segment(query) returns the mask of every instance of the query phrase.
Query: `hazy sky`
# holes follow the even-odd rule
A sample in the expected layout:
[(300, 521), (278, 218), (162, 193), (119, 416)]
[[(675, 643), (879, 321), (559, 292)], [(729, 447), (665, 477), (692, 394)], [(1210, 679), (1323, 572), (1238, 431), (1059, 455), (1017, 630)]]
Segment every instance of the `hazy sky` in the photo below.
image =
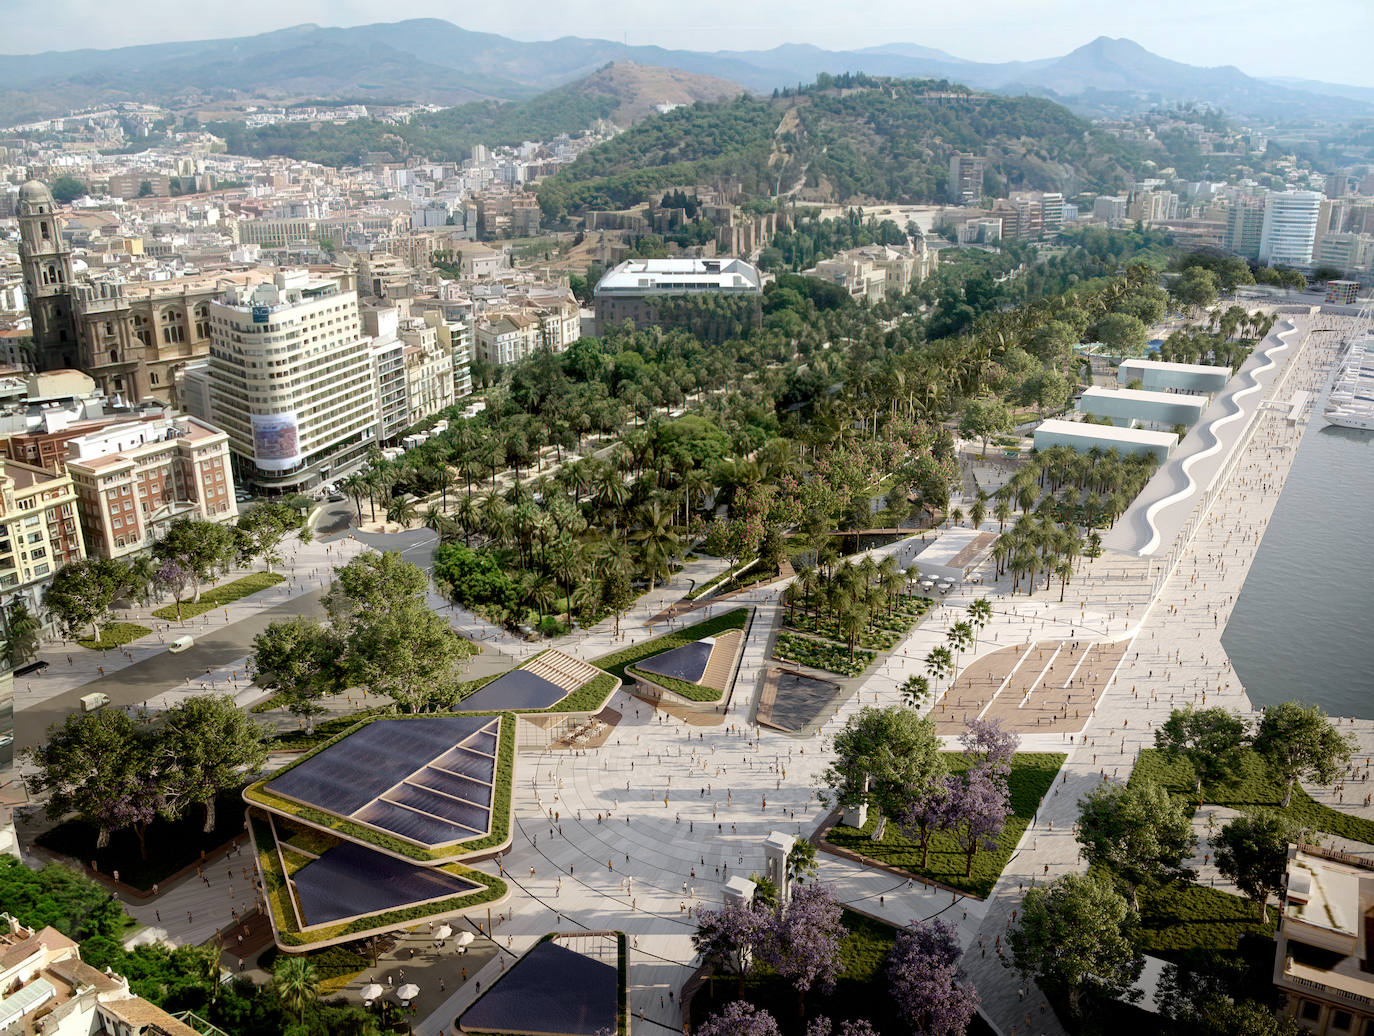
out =
[(1288, 75), (1374, 87), (1374, 65), (1367, 56), (1374, 31), (1374, 0), (1322, 0), (1297, 5), (1288, 0), (1147, 0), (1143, 3), (1110, 3), (1105, 0), (979, 0), (971, 5), (939, 0), (700, 0), (690, 3), (646, 3), (642, 0), (505, 0), (461, 4), (436, 0), (411, 0), (392, 7), (365, 0), (242, 0), (210, 4), (173, 0), (0, 0), (0, 53), (20, 53), (246, 35), (295, 24), (356, 25), (409, 17), (441, 17), (467, 28), (528, 40), (577, 35), (697, 50), (765, 49), (787, 41), (843, 49), (897, 42), (919, 43), (977, 61), (1058, 56), (1100, 35), (1131, 38), (1162, 56), (1199, 65), (1233, 64), (1252, 75)]

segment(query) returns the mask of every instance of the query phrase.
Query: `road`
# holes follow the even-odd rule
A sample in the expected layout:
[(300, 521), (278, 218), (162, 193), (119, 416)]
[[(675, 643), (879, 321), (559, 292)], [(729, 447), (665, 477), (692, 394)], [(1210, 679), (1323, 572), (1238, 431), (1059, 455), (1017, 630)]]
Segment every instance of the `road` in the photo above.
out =
[[(39, 744), (47, 728), (79, 709), (81, 696), (96, 692), (108, 694), (112, 708), (140, 704), (159, 693), (194, 680), (197, 675), (221, 669), (244, 659), (250, 651), (254, 638), (272, 622), (297, 615), (322, 617), (321, 590), (316, 590), (269, 607), (236, 622), (196, 634), (196, 642), (190, 649), (177, 655), (164, 651), (15, 712), (15, 734), (17, 745)], [(437, 537), (431, 530), (421, 529), (393, 535), (355, 534), (359, 541), (382, 550), (399, 550), (404, 558), (428, 570)]]

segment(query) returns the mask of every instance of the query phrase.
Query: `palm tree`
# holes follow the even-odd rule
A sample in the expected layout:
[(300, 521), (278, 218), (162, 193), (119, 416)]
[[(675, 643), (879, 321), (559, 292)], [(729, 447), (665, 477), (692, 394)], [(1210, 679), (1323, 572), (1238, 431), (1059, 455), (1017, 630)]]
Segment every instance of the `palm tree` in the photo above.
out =
[(467, 494), (462, 497), (458, 503), (455, 516), (459, 528), (462, 532), (465, 545), (470, 545), (470, 537), (473, 532), (480, 528), (481, 522), (480, 513), (471, 495)]
[(649, 593), (655, 589), (655, 575), (666, 570), (679, 545), (679, 538), (672, 524), (672, 514), (663, 508), (658, 500), (654, 500), (640, 509), (638, 515), (640, 526), (630, 537), (631, 541), (641, 545), (646, 572), (649, 578)]
[(867, 627), (869, 620), (869, 616), (867, 610), (861, 607), (852, 607), (845, 610), (840, 617), (840, 626), (845, 635), (847, 641), (850, 661), (854, 659), (855, 649), (858, 641)]
[(795, 617), (795, 610), (798, 603), (803, 598), (803, 589), (797, 580), (792, 580), (787, 586), (783, 593), (783, 602), (788, 606), (788, 623), (794, 622)]
[(999, 534), (1004, 531), (1005, 525), (1011, 516), (1012, 508), (1007, 498), (999, 495), (997, 502), (994, 507), (994, 514), (999, 523)]
[(364, 477), (355, 473), (344, 478), (338, 485), (341, 490), (354, 500), (359, 522), (361, 522), (361, 501), (364, 496), (369, 496), (369, 488)]
[(970, 622), (974, 630), (974, 646), (976, 649), (978, 633), (992, 620), (992, 606), (986, 598), (977, 598), (969, 603), (967, 610)]
[(926, 677), (919, 675), (912, 675), (902, 684), (902, 691), (903, 703), (909, 708), (917, 708), (926, 698), (930, 692), (930, 682)]
[(937, 681), (952, 672), (953, 660), (949, 649), (943, 646), (937, 646), (929, 651), (925, 659), (927, 673)]
[(970, 522), (975, 529), (979, 528), (985, 519), (987, 514), (987, 506), (983, 495), (981, 492), (970, 507), (969, 514)]
[(1067, 584), (1073, 575), (1073, 564), (1071, 560), (1067, 558), (1061, 558), (1056, 564), (1054, 570), (1055, 574), (1061, 579), (1061, 594), (1060, 601), (1063, 602)]
[(962, 652), (972, 646), (974, 638), (973, 628), (968, 621), (960, 621), (954, 623), (947, 632), (947, 641), (954, 652), (954, 662), (952, 674), (956, 674), (958, 669), (958, 658)]
[(956, 526), (962, 523), (964, 516), (963, 510), (959, 507), (955, 507), (949, 514), (949, 518), (951, 526)]
[(413, 523), (418, 515), (413, 499), (409, 497), (394, 497), (388, 501), (386, 508), (386, 518), (388, 522), (394, 522), (406, 527)]
[(287, 1010), (295, 1013), (303, 1025), (306, 1008), (316, 1000), (319, 992), (319, 977), (314, 963), (306, 957), (282, 954), (277, 960), (273, 969), (272, 986), (278, 998)]
[(425, 510), (422, 519), (422, 524), (427, 528), (434, 531), (439, 532), (448, 519), (439, 505), (429, 504)]

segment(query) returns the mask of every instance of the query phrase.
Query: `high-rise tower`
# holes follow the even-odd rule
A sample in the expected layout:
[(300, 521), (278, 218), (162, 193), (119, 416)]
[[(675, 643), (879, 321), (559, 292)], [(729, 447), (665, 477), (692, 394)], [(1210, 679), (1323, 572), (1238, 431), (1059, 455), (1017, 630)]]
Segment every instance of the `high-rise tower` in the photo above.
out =
[(42, 181), (32, 180), (21, 186), (18, 202), (18, 219), (21, 237), (19, 251), (26, 294), (33, 325), (34, 360), (37, 370), (75, 368), (77, 360), (77, 344), (71, 304), (72, 263), (70, 250), (62, 240), (52, 192)]

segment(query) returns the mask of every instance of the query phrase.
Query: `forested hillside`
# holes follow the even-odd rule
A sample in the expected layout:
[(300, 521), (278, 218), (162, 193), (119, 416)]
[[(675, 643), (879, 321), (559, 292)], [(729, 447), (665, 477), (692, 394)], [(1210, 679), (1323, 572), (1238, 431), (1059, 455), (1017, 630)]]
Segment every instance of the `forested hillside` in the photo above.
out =
[(459, 160), (469, 157), (473, 144), (512, 145), (528, 140), (547, 140), (564, 133), (581, 134), (597, 120), (609, 117), (622, 104), (618, 97), (584, 90), (576, 83), (520, 102), (479, 101), (416, 116), (409, 124), (396, 125), (369, 118), (338, 124), (283, 123), (249, 130), (242, 122), (212, 123), (207, 128), (226, 139), (228, 152), (259, 157), (280, 155), (336, 166), (356, 163), (360, 154), (367, 151), (389, 151), (399, 157), (417, 154), (433, 160)]
[(621, 207), (641, 201), (654, 190), (729, 176), (742, 180), (745, 192), (767, 194), (793, 187), (802, 176), (809, 195), (839, 202), (878, 200), (928, 203), (945, 199), (949, 155), (958, 149), (988, 155), (990, 194), (1013, 189), (1046, 189), (1074, 193), (1087, 188), (1114, 190), (1125, 186), (1143, 153), (1091, 125), (1055, 103), (1040, 98), (985, 96), (942, 81), (882, 79), (860, 75), (821, 78), (817, 85), (764, 100), (743, 97), (729, 104), (700, 104), (651, 119), (587, 153), (541, 186), (540, 199), (547, 214), (556, 217), (583, 207)]

